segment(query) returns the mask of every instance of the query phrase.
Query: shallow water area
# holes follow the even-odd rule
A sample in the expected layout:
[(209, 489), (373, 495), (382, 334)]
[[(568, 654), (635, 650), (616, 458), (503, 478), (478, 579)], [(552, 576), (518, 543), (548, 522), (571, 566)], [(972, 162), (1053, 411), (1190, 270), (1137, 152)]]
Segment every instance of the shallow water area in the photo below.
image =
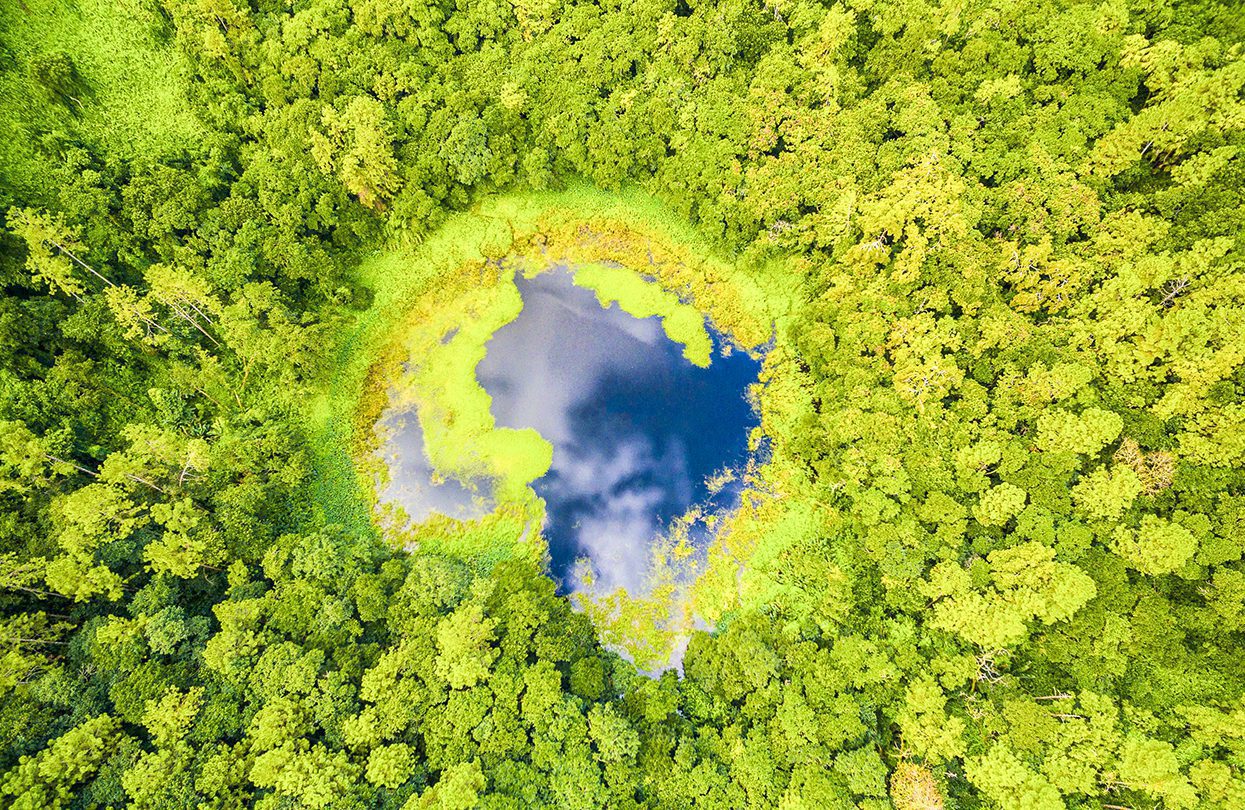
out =
[(551, 573), (564, 591), (573, 589), (572, 573), (578, 559), (588, 558), (596, 589), (608, 591), (621, 586), (633, 594), (642, 589), (654, 542), (673, 521), (696, 506), (710, 512), (731, 507), (735, 492), (721, 473), (741, 467), (747, 461), (749, 432), (759, 421), (745, 394), (759, 373), (759, 362), (714, 334), (716, 347), (709, 368), (698, 368), (683, 357), (683, 347), (667, 338), (659, 318), (636, 318), (614, 305), (603, 309), (593, 292), (575, 285), (569, 272), (559, 269), (516, 280), (524, 305), (519, 317), (493, 334), (476, 376), (492, 399), (492, 413), (499, 427), (533, 428), (554, 445), (552, 468), (532, 486), (547, 505), (544, 532), (549, 547)]
[(452, 478), (437, 475), (424, 449), (424, 435), (415, 413), (392, 410), (383, 413), (375, 428), (384, 448), (388, 477), (378, 494), (379, 503), (401, 506), (409, 522), (420, 523), (436, 513), (460, 520), (469, 520), (481, 517), (491, 508), (486, 491), (477, 484), (467, 484)]

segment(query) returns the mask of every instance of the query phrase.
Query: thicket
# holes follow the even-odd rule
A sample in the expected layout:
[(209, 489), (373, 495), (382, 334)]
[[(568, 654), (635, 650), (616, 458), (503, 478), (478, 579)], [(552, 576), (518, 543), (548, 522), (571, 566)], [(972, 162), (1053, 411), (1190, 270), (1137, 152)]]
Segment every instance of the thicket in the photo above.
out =
[[(780, 807), (1229, 808), (1245, 806), (1245, 112), (1245, 15), (1233, 2), (906, 0), (578, 3), (561, 0), (79, 0), (24, 0), (0, 9), (0, 210), (0, 615), (0, 803), (16, 807)], [(578, 177), (606, 190), (638, 183), (748, 266), (764, 267), (801, 301), (767, 367), (778, 385), (764, 399), (774, 500), (748, 506), (760, 514), (750, 598), (691, 641), (682, 671), (648, 679), (608, 650), (533, 564), (510, 560), (485, 572), (453, 556), (393, 552), (371, 532), (334, 523), (317, 502), (306, 399), (334, 361), (323, 348), (372, 294), (351, 270), (381, 244), (419, 243), (453, 212), (499, 190), (555, 188)]]

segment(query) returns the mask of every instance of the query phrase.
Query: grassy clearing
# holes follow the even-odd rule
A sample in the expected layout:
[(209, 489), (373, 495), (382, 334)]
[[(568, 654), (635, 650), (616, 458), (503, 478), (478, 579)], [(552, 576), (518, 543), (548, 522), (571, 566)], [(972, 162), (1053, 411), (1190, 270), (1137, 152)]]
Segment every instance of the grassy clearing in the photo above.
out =
[[(40, 163), (32, 158), (34, 144), (49, 133), (71, 134), (122, 157), (157, 156), (175, 153), (202, 135), (202, 129), (185, 99), (186, 80), (176, 54), (167, 40), (166, 22), (154, 5), (140, 0), (13, 0), (0, 4), (0, 167), (7, 185), (26, 194), (40, 196), (49, 193)], [(54, 98), (32, 78), (32, 64), (39, 56), (59, 52), (70, 57), (77, 75), (73, 90)]]

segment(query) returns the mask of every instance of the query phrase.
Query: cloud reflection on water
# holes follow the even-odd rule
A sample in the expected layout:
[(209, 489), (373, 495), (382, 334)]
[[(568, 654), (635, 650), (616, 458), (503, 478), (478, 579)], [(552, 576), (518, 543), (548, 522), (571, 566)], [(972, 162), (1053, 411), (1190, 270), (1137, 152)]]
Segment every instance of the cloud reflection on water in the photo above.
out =
[(414, 412), (389, 409), (383, 415), (375, 427), (385, 452), (384, 459), (388, 469), (388, 480), (378, 496), (380, 503), (400, 506), (412, 524), (422, 522), (435, 513), (462, 520), (479, 518), (491, 508), (487, 497), (455, 479), (436, 476), (424, 448), (423, 432)]
[(552, 574), (565, 582), (578, 557), (589, 556), (598, 589), (622, 587), (635, 594), (642, 587), (653, 541), (672, 520), (709, 496), (703, 481), (723, 467), (745, 461), (747, 433), (757, 420), (744, 398), (745, 387), (757, 378), (758, 364), (742, 352), (715, 357), (709, 369), (696, 368), (682, 357), (682, 348), (666, 338), (658, 318), (636, 319), (615, 306), (602, 310), (592, 292), (573, 286), (569, 272), (551, 271), (530, 279), (516, 279), (525, 304), (520, 316), (493, 335), (476, 375), (493, 399), (492, 411), (499, 427), (534, 428), (554, 445), (552, 469), (534, 487), (547, 504), (546, 536), (550, 549)]
[[(478, 380), (492, 398), (492, 413), (498, 427), (533, 428), (553, 445), (552, 469), (532, 486), (547, 504), (544, 534), (549, 544), (551, 573), (565, 592), (572, 589), (577, 560), (588, 557), (598, 593), (621, 587), (634, 595), (643, 592), (655, 539), (693, 506), (708, 503), (712, 509), (732, 504), (734, 488), (711, 494), (705, 479), (746, 461), (747, 434), (758, 420), (745, 398), (746, 387), (756, 380), (760, 365), (741, 350), (715, 356), (709, 369), (695, 367), (682, 356), (682, 347), (666, 338), (659, 318), (636, 319), (615, 305), (603, 310), (592, 291), (574, 286), (570, 273), (558, 268), (530, 279), (516, 278), (524, 306), (518, 317), (492, 335), (477, 371)], [(422, 430), (414, 412), (389, 409), (377, 425), (390, 478), (379, 500), (400, 506), (415, 524), (437, 513), (464, 520), (479, 517), (491, 509), (484, 481), (474, 485), (435, 478), (424, 449)]]

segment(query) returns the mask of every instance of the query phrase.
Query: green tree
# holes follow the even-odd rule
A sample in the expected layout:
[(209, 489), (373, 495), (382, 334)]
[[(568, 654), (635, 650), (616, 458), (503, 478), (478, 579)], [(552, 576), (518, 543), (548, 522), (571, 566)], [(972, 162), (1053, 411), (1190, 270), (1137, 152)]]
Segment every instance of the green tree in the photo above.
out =
[(988, 583), (950, 560), (936, 565), (921, 586), (923, 593), (932, 600), (931, 625), (950, 631), (988, 651), (1008, 648), (1027, 639), (1030, 632), (1028, 623), (1036, 618), (1048, 625), (1069, 619), (1095, 595), (1096, 587), (1092, 578), (1074, 565), (1055, 561), (1055, 550), (1035, 542), (1028, 542), (1012, 548), (993, 551), (987, 556)]
[(8, 798), (12, 807), (27, 810), (69, 807), (74, 798), (73, 789), (94, 774), (112, 753), (113, 747), (121, 738), (120, 721), (108, 715), (99, 715), (84, 722), (57, 738), (46, 748), (34, 756), (26, 757), (6, 773), (0, 781), (0, 794)]
[(459, 689), (471, 687), (488, 679), (491, 666), (501, 652), (493, 644), (496, 620), (485, 617), (479, 605), (467, 603), (439, 622), (436, 628), (436, 640), (439, 653), (436, 663), (436, 671), (452, 688)]
[(485, 789), (487, 782), (478, 761), (473, 760), (450, 768), (443, 772), (437, 782), (418, 797), (413, 797), (403, 806), (405, 810), (469, 810), (477, 805), (480, 799), (480, 792)]
[(34, 281), (46, 284), (53, 290), (79, 299), (86, 288), (74, 268), (81, 268), (108, 287), (114, 286), (111, 282), (83, 260), (86, 250), (71, 226), (67, 224), (63, 216), (31, 208), (11, 208), (8, 213), (8, 225), (11, 231), (24, 241), (27, 249), (26, 266)]
[(1144, 515), (1138, 528), (1118, 526), (1112, 536), (1112, 548), (1124, 558), (1129, 566), (1147, 574), (1156, 575), (1175, 572), (1192, 558), (1197, 548), (1197, 539), (1186, 527), (1151, 515)]
[(335, 107), (325, 107), (321, 119), (322, 131), (312, 130), (310, 134), (312, 153), (321, 170), (328, 174), (336, 174), (346, 187), (363, 205), (382, 211), (388, 199), (399, 190), (401, 184), (393, 149), (393, 141), (382, 104), (370, 96), (355, 96), (345, 103), (340, 112)]

